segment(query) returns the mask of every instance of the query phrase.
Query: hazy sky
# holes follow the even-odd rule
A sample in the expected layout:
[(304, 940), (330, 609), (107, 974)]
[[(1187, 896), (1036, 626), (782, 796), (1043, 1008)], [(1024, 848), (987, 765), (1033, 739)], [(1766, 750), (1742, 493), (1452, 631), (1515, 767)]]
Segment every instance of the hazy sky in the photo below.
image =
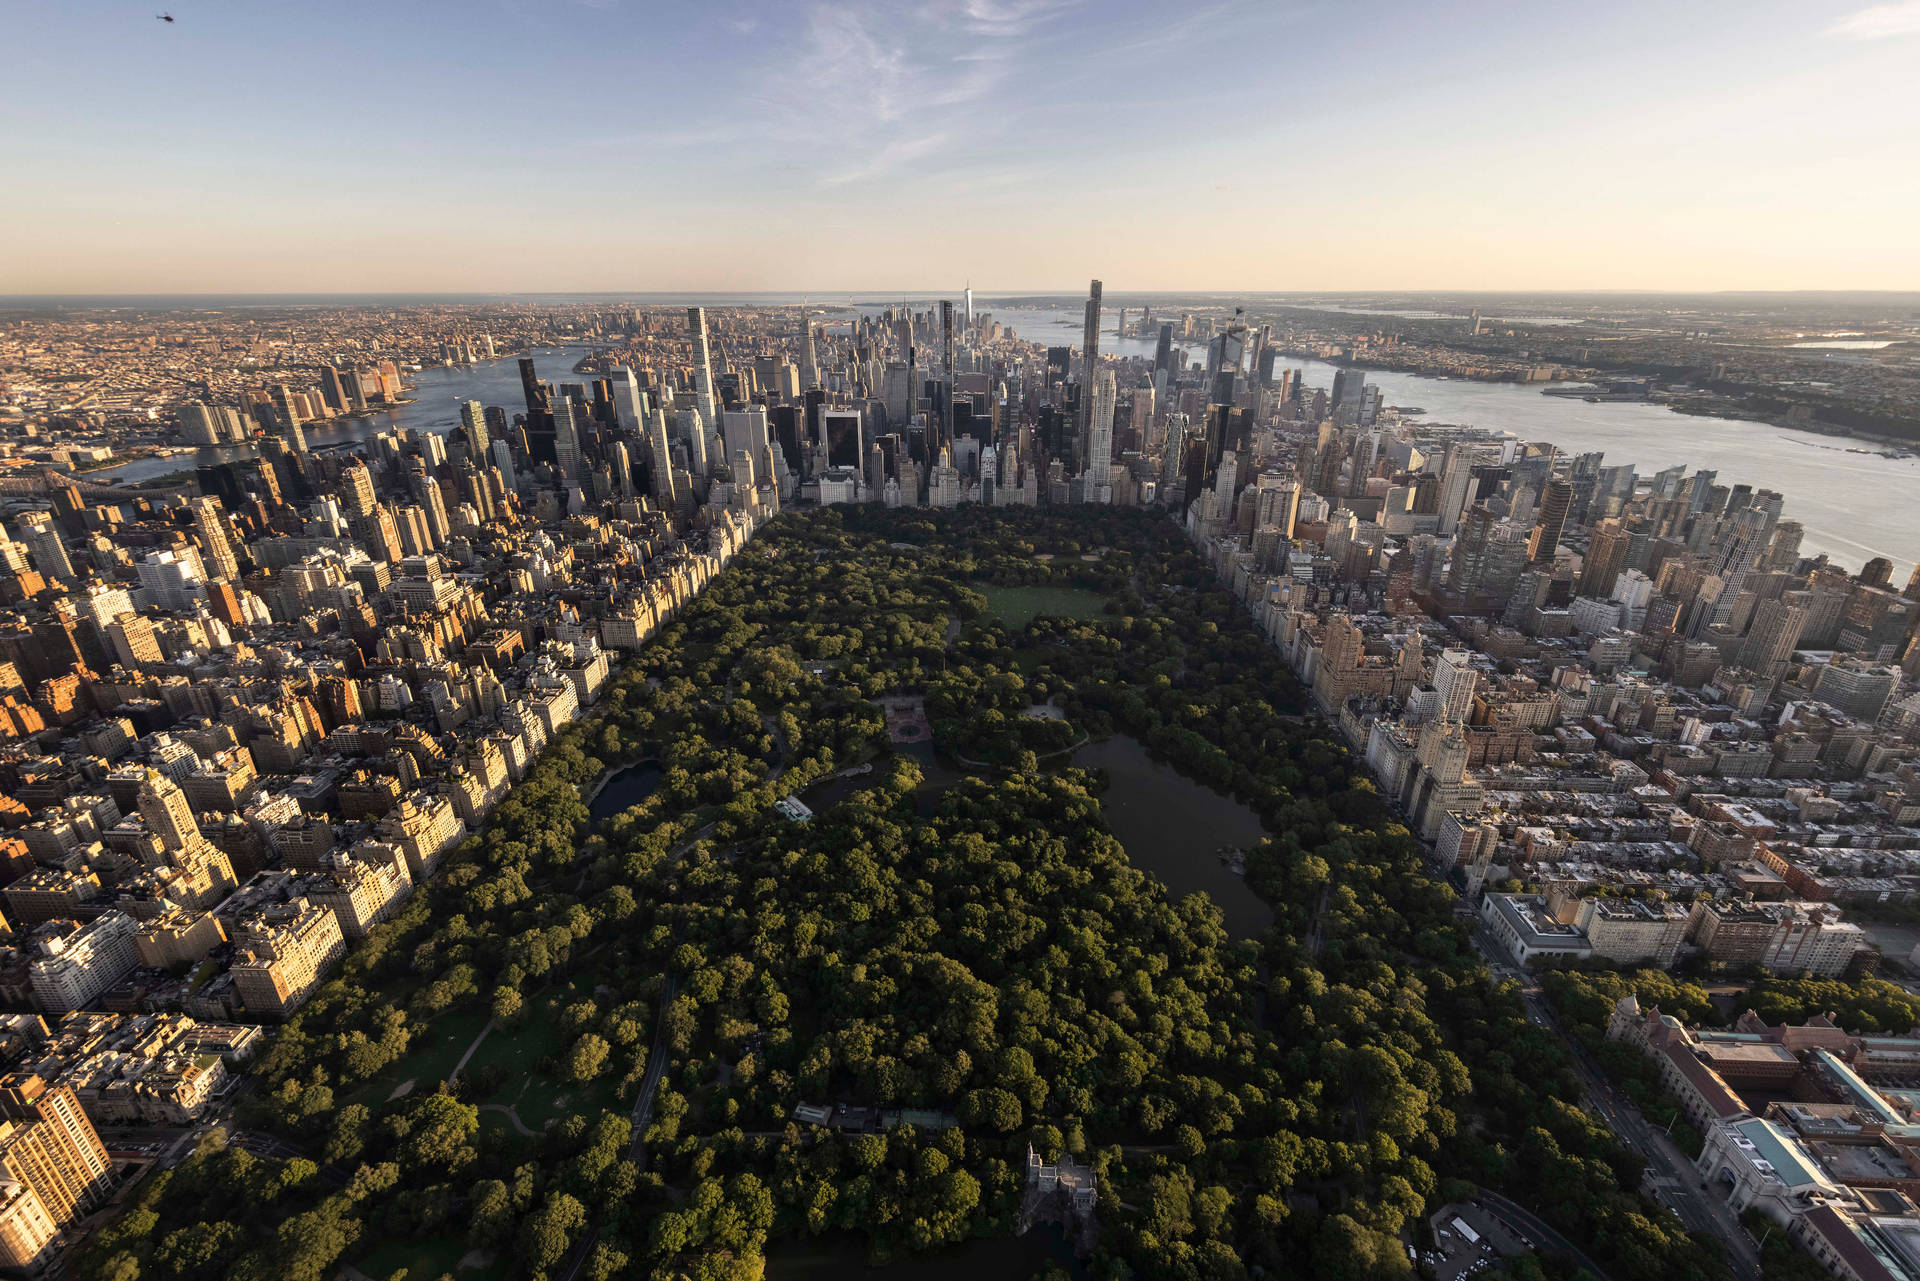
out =
[(1542, 3), (931, 0), (927, 3), (644, 3), (639, 0), (403, 0), (315, 4), (278, 0), (3, 0), (9, 62), (0, 82), (0, 292), (910, 289), (971, 279), (978, 290), (1080, 288), (1097, 274), (1113, 289), (1920, 289), (1920, 0), (1873, 4), (1780, 0)]

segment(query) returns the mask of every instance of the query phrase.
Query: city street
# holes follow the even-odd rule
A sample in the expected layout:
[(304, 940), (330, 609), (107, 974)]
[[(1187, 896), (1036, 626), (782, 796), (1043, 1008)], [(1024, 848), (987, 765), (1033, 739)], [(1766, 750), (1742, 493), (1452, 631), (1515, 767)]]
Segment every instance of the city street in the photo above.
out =
[(1643, 1190), (1678, 1216), (1689, 1232), (1709, 1232), (1727, 1246), (1730, 1268), (1743, 1281), (1759, 1281), (1761, 1272), (1756, 1244), (1723, 1200), (1704, 1188), (1692, 1162), (1661, 1129), (1650, 1124), (1630, 1101), (1616, 1093), (1581, 1044), (1559, 1023), (1536, 976), (1515, 967), (1483, 929), (1475, 929), (1474, 938), (1498, 978), (1512, 978), (1520, 983), (1524, 1008), (1533, 1022), (1556, 1033), (1567, 1047), (1585, 1094), (1584, 1105), (1604, 1121), (1622, 1144), (1647, 1162), (1647, 1175)]

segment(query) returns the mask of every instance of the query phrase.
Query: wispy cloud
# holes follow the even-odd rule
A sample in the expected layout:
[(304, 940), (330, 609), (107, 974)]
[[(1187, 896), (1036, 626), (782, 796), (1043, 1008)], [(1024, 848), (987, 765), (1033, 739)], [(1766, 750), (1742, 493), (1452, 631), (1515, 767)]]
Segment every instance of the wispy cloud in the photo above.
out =
[(1078, 0), (962, 0), (956, 16), (962, 27), (976, 35), (1006, 38), (1020, 37), (1029, 33), (1040, 23), (1076, 6)]
[(836, 187), (877, 179), (909, 163), (937, 153), (949, 144), (950, 136), (942, 132), (921, 137), (897, 139), (886, 143), (851, 166), (831, 171), (820, 179), (821, 186)]
[(1920, 0), (1898, 0), (1894, 3), (1877, 4), (1848, 15), (1829, 27), (1827, 34), (1858, 40), (1875, 40), (1920, 35)]
[[(953, 118), (994, 98), (1014, 83), (1017, 66), (1049, 23), (1083, 0), (944, 0), (911, 8), (879, 0), (817, 4), (807, 12), (797, 55), (785, 60), (789, 70), (772, 78), (762, 102), (774, 131), (801, 130), (797, 143), (824, 148), (832, 160), (818, 181), (824, 187), (843, 186), (926, 164), (960, 145)], [(963, 134), (970, 146), (984, 144), (991, 121), (974, 120)]]

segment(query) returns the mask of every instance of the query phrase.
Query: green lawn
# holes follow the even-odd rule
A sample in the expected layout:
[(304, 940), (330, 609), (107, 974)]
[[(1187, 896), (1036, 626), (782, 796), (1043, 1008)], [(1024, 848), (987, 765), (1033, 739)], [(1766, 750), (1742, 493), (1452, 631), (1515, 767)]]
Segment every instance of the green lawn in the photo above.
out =
[(461, 1241), (446, 1237), (430, 1237), (416, 1240), (383, 1240), (374, 1248), (360, 1257), (354, 1266), (376, 1281), (385, 1281), (400, 1269), (405, 1269), (409, 1281), (432, 1281), (444, 1275), (453, 1275), (460, 1281), (490, 1281), (503, 1275), (505, 1270), (503, 1261), (497, 1257), (485, 1267), (460, 1269), (459, 1262), (468, 1250)]
[[(559, 1061), (571, 1044), (550, 1021), (555, 1008), (592, 995), (598, 972), (590, 969), (574, 976), (570, 984), (533, 998), (513, 1028), (495, 1028), (468, 1063), (464, 1077), (469, 1078), (495, 1064), (505, 1069), (505, 1081), (497, 1092), (471, 1101), (512, 1106), (526, 1127), (538, 1130), (549, 1120), (578, 1112), (592, 1119), (602, 1110), (625, 1111), (626, 1107), (613, 1093), (619, 1077), (612, 1071), (586, 1086), (535, 1072), (536, 1063), (546, 1056)], [(482, 1123), (511, 1128), (498, 1113), (482, 1113)]]
[(1034, 618), (1044, 615), (1081, 619), (1101, 618), (1109, 599), (1098, 593), (1081, 589), (1056, 587), (1013, 587), (983, 586), (978, 588), (988, 601), (987, 617), (995, 619), (1011, 630), (1023, 630)]
[(348, 1101), (372, 1104), (386, 1101), (397, 1087), (410, 1080), (414, 1083), (410, 1093), (432, 1093), (441, 1081), (448, 1077), (462, 1054), (487, 1021), (489, 1015), (483, 1010), (458, 1010), (443, 1015), (416, 1032), (408, 1052), (353, 1092)]

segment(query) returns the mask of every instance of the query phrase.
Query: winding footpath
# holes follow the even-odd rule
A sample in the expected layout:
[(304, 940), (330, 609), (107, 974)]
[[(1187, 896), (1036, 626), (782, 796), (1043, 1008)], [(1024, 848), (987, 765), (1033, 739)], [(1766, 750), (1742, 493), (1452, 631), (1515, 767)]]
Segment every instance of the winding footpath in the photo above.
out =
[(647, 1073), (643, 1081), (631, 1114), (632, 1136), (630, 1154), (640, 1171), (646, 1169), (645, 1133), (651, 1122), (655, 1098), (665, 1071), (668, 1053), (665, 1041), (664, 1016), (678, 993), (678, 978), (670, 974), (667, 978), (661, 995), (655, 1042), (651, 1050)]

